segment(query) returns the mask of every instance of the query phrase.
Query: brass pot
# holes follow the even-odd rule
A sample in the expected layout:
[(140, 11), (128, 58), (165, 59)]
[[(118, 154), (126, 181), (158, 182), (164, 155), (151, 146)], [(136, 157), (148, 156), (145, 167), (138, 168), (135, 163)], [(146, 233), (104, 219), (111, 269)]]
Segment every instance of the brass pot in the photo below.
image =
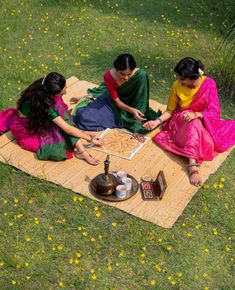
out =
[(96, 176), (93, 181), (93, 186), (97, 194), (108, 196), (106, 195), (112, 195), (115, 191), (116, 187), (118, 184), (117, 178), (114, 175), (110, 174), (109, 173), (109, 166), (110, 162), (109, 159), (109, 155), (107, 155), (107, 157), (105, 161), (104, 162), (104, 169), (105, 173), (102, 173)]
[(118, 183), (117, 179), (114, 175), (110, 174), (105, 175), (107, 174), (102, 173), (102, 174), (97, 175), (94, 180), (93, 185), (97, 193), (101, 195), (110, 195), (114, 193), (117, 185), (118, 185)]

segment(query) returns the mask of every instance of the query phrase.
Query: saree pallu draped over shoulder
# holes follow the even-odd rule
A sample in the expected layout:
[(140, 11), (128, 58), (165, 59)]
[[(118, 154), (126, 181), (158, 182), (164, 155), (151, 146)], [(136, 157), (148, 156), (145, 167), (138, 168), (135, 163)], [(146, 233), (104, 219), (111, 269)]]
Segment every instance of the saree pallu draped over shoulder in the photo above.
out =
[[(72, 136), (66, 134), (57, 126), (52, 122), (51, 127), (48, 131), (41, 134), (33, 134), (28, 128), (29, 117), (24, 118), (17, 116), (15, 108), (11, 108), (4, 111), (0, 112), (0, 133), (10, 129), (17, 142), (22, 148), (29, 151), (36, 152), (38, 158), (42, 160), (53, 160), (58, 161), (67, 159), (72, 158), (72, 154), (73, 148), (75, 144), (79, 139)], [(71, 121), (71, 117), (67, 109), (67, 105), (63, 101), (61, 97), (57, 97), (54, 99), (54, 103), (52, 107), (56, 110), (63, 119), (72, 125), (76, 125)]]
[[(120, 109), (116, 107), (110, 96), (105, 83), (101, 83), (99, 87), (88, 90), (88, 93), (97, 99), (92, 102), (86, 100), (82, 100), (73, 110), (74, 119), (77, 126), (80, 128), (88, 130), (102, 130), (106, 128), (125, 128), (133, 132), (144, 133), (148, 132), (141, 127), (143, 123), (135, 120), (132, 114)], [(148, 77), (145, 71), (140, 68), (129, 80), (118, 87), (117, 92), (120, 99), (123, 102), (127, 105), (136, 108), (142, 112), (148, 120), (153, 120), (162, 114), (160, 111), (156, 112), (149, 107), (149, 84)]]
[[(171, 118), (164, 125), (162, 131), (153, 137), (153, 140), (162, 147), (167, 150), (179, 155), (194, 159), (200, 163), (206, 160), (211, 160), (220, 152), (222, 152), (235, 145), (235, 120), (220, 120), (220, 106), (216, 84), (214, 80), (208, 77), (207, 77), (196, 94), (192, 103), (187, 109), (180, 109), (174, 112)], [(184, 120), (184, 115), (186, 111), (193, 112), (201, 112), (203, 116), (203, 120), (195, 119), (189, 122)]]

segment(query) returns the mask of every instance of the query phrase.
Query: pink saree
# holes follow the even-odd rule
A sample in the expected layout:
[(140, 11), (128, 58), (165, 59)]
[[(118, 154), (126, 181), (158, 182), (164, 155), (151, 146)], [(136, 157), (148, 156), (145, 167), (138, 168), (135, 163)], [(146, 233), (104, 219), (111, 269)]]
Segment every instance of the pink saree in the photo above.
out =
[[(204, 160), (211, 160), (220, 152), (222, 152), (235, 145), (235, 120), (220, 120), (220, 106), (216, 84), (214, 80), (208, 77), (207, 77), (202, 84), (190, 106), (186, 109), (179, 108), (164, 125), (162, 131), (154, 136), (153, 140), (162, 147), (167, 150), (179, 155), (194, 159), (200, 163)], [(184, 120), (183, 116), (187, 111), (194, 112), (201, 112), (203, 115), (203, 120), (195, 119), (188, 123)]]

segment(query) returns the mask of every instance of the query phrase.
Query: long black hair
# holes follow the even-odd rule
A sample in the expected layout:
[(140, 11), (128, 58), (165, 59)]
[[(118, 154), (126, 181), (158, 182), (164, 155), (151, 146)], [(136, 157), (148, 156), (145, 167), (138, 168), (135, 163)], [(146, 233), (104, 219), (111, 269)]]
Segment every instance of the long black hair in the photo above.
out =
[(51, 123), (48, 117), (50, 111), (50, 107), (52, 104), (52, 97), (60, 93), (63, 89), (65, 87), (66, 81), (64, 77), (58, 73), (54, 72), (51, 72), (43, 78), (41, 78), (33, 82), (29, 87), (22, 91), (21, 96), (17, 103), (18, 110), (26, 102), (28, 102), (30, 107), (29, 119), (28, 128), (34, 133), (40, 133), (44, 132), (50, 128)]
[(134, 70), (136, 67), (136, 63), (134, 58), (131, 54), (127, 53), (123, 54), (121, 54), (117, 57), (113, 63), (114, 67), (118, 72), (118, 70), (122, 71), (127, 69)]
[(200, 70), (204, 71), (204, 66), (200, 60), (195, 60), (194, 58), (190, 57), (186, 57), (182, 59), (181, 59), (177, 65), (176, 66), (174, 70), (179, 76), (193, 80), (198, 79), (201, 75)]

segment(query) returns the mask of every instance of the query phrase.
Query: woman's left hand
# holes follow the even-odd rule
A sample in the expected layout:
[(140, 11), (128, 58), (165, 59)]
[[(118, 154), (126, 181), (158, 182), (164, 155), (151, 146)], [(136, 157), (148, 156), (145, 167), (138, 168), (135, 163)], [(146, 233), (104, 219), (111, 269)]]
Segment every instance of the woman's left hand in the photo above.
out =
[(198, 118), (198, 117), (196, 112), (186, 112), (184, 115), (184, 120), (187, 122), (189, 122), (193, 120)]
[(73, 97), (70, 99), (70, 104), (76, 104), (79, 100), (79, 98)]

